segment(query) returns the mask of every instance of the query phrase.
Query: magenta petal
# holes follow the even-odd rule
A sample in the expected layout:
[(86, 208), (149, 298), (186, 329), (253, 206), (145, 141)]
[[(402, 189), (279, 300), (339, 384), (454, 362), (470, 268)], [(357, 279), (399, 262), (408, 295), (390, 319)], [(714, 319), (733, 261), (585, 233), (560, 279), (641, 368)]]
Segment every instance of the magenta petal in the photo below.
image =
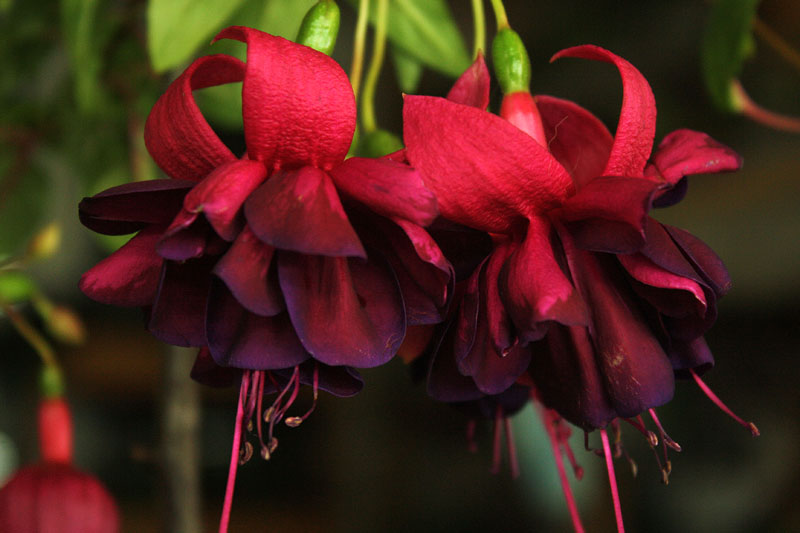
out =
[(145, 126), (145, 144), (150, 154), (161, 169), (173, 178), (199, 181), (216, 167), (235, 158), (231, 151), (223, 144), (208, 124), (196, 104), (191, 91), (212, 86), (241, 81), (244, 75), (244, 64), (236, 58), (221, 54), (202, 57), (196, 60), (174, 81), (156, 103), (148, 116)]
[(180, 211), (157, 244), (156, 249), (162, 257), (175, 261), (182, 261), (202, 256), (211, 230), (207, 221), (184, 209)]
[(656, 110), (654, 97), (651, 88), (640, 72), (626, 60), (602, 48), (591, 45), (583, 45), (562, 50), (553, 56), (551, 61), (564, 57), (576, 57), (612, 63), (618, 68), (623, 83), (623, 98), (621, 111), (612, 149), (603, 175), (626, 176), (634, 177), (641, 176), (651, 152), (655, 131)]
[(652, 163), (662, 178), (673, 186), (682, 178), (688, 175), (734, 171), (740, 169), (742, 162), (741, 157), (730, 148), (716, 141), (705, 133), (686, 129), (674, 131), (666, 136), (659, 145), (652, 159)]
[(219, 167), (213, 171), (187, 194), (184, 203), (184, 208), (191, 213), (203, 212), (206, 218), (220, 237), (227, 241), (233, 241), (236, 237), (244, 224), (241, 214), (241, 207), (245, 200), (256, 187), (266, 178), (266, 170), (260, 162), (247, 159), (243, 159), (230, 162)]
[(296, 366), (310, 357), (301, 344), (286, 312), (269, 318), (251, 313), (239, 304), (222, 282), (212, 281), (206, 323), (209, 349), (216, 363), (222, 366), (256, 370), (282, 369)]
[(386, 362), (394, 356), (405, 335), (405, 314), (396, 281), (387, 266), (377, 267), (374, 262), (366, 263), (359, 259), (349, 259), (342, 257), (308, 256), (281, 251), (278, 258), (279, 279), (288, 311), (301, 342), (314, 358), (324, 363), (335, 366), (343, 365), (364, 368), (378, 366)]
[(163, 259), (156, 253), (155, 246), (163, 230), (163, 226), (144, 229), (111, 255), (83, 274), (79, 284), (79, 289), (92, 299), (105, 304), (124, 306), (147, 306), (152, 304), (156, 296)]
[(99, 233), (114, 235), (121, 235), (135, 232), (151, 224), (168, 225), (180, 209), (185, 195), (196, 183), (188, 180), (160, 179), (128, 183), (108, 189), (89, 198), (84, 198), (79, 205), (79, 220), (88, 228)]
[(456, 81), (447, 96), (448, 100), (461, 104), (478, 108), (482, 110), (486, 110), (489, 104), (490, 96), (490, 76), (482, 52), (479, 52), (474, 62)]
[(218, 34), (217, 39), (234, 39), (247, 43), (247, 61), (242, 94), (245, 137), (249, 156), (263, 162), (269, 171), (280, 168), (289, 169), (310, 165), (327, 171), (343, 160), (350, 146), (356, 123), (355, 99), (347, 75), (332, 58), (305, 46), (249, 28), (241, 27), (229, 27)]
[(592, 179), (602, 174), (608, 160), (613, 143), (613, 137), (603, 123), (588, 111), (573, 102), (545, 95), (536, 95), (536, 102), (543, 124), (550, 151), (571, 175), (576, 188), (579, 189)]
[(267, 316), (273, 316), (284, 310), (285, 307), (274, 272), (270, 276), (270, 269), (274, 257), (275, 249), (259, 240), (246, 226), (231, 247), (215, 265), (213, 272), (223, 280), (238, 302), (247, 310), (258, 315)]
[(245, 205), (245, 214), (250, 228), (261, 240), (277, 248), (317, 255), (367, 257), (362, 245), (347, 217), (329, 175), (315, 167), (304, 167), (298, 170), (276, 173), (251, 194)]
[(519, 331), (520, 337), (524, 342), (541, 339), (547, 331), (548, 323), (554, 321), (566, 325), (588, 325), (589, 321), (588, 312), (585, 305), (560, 266), (554, 251), (552, 239), (552, 225), (543, 217), (533, 217), (530, 222), (524, 242), (511, 254), (504, 267), (500, 280), (501, 294), (511, 318)]
[(419, 173), (408, 165), (385, 159), (373, 159), (352, 157), (330, 170), (330, 176), (339, 191), (365, 205), (373, 211), (387, 217), (404, 219), (423, 226), (429, 225), (438, 215), (437, 203), (433, 193), (426, 188)]
[(422, 174), (425, 185), (436, 194), (441, 215), (452, 221), (485, 231), (500, 233), (508, 232), (526, 218), (559, 205), (573, 189), (571, 177), (556, 159), (531, 137), (500, 117), (479, 109), (432, 97), (406, 96), (404, 104), (404, 135), (409, 161)]
[(653, 198), (660, 185), (657, 181), (644, 178), (631, 178), (603, 176), (590, 181), (573, 196), (567, 199), (561, 208), (555, 214), (571, 232), (580, 248), (591, 250), (615, 253), (631, 253), (639, 249), (645, 242), (645, 232), (644, 227)]
[(155, 337), (167, 343), (180, 346), (203, 346), (207, 345), (205, 331), (205, 317), (213, 260), (204, 258), (178, 263), (165, 260), (155, 301), (151, 310), (148, 329)]

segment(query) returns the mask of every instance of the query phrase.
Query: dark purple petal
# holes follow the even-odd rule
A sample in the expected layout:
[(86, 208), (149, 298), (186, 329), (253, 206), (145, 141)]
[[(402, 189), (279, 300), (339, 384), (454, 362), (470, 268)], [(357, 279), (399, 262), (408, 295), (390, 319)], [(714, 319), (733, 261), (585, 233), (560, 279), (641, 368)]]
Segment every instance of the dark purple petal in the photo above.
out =
[(155, 299), (162, 267), (163, 259), (156, 253), (155, 246), (164, 228), (156, 226), (143, 230), (115, 252), (84, 273), (79, 283), (80, 290), (89, 297), (99, 302), (112, 305), (141, 307), (151, 305)]
[(676, 376), (685, 378), (690, 376), (688, 371), (691, 369), (700, 374), (705, 372), (714, 366), (714, 358), (706, 342), (702, 336), (687, 342), (673, 342), (670, 348), (667, 352), (673, 367), (676, 372)]
[(499, 287), (499, 276), (506, 260), (513, 250), (509, 244), (499, 244), (489, 258), (483, 271), (483, 278), (482, 282), (485, 288), (484, 294), (486, 311), (486, 319), (489, 330), (489, 339), (495, 352), (505, 357), (509, 352), (519, 341), (515, 329), (503, 304)]
[(250, 158), (262, 161), (269, 171), (280, 168), (289, 169), (309, 165), (328, 170), (343, 160), (350, 146), (356, 123), (356, 111), (354, 95), (346, 74), (333, 59), (311, 48), (249, 28), (241, 27), (229, 27), (218, 34), (217, 39), (234, 39), (247, 43), (247, 61), (242, 94), (245, 137)]
[(545, 218), (535, 217), (530, 220), (524, 242), (514, 250), (506, 262), (500, 277), (500, 285), (501, 295), (510, 316), (518, 330), (520, 338), (524, 342), (541, 339), (546, 332), (550, 322), (554, 321), (567, 325), (588, 325), (589, 321), (588, 310), (564, 272), (555, 255), (551, 225)]
[(645, 233), (644, 226), (653, 197), (660, 185), (657, 181), (643, 178), (601, 177), (589, 182), (563, 204), (553, 215), (563, 222), (570, 231), (580, 248), (590, 250), (614, 253), (631, 253), (639, 249), (645, 242)]
[(217, 234), (226, 241), (233, 241), (245, 223), (241, 211), (241, 207), (245, 200), (256, 187), (266, 178), (266, 170), (262, 163), (247, 159), (243, 159), (226, 163), (213, 171), (186, 195), (184, 202), (184, 208), (187, 212), (196, 214), (202, 212)]
[(682, 229), (666, 225), (662, 225), (691, 263), (696, 271), (700, 274), (705, 282), (709, 284), (719, 298), (727, 293), (731, 286), (731, 279), (721, 259), (711, 248), (698, 238)]
[(563, 418), (587, 431), (605, 427), (617, 415), (610, 403), (603, 378), (598, 367), (595, 352), (586, 327), (569, 327), (553, 324), (544, 340), (530, 344), (534, 354), (530, 366), (530, 372), (541, 400), (546, 406), (557, 411)]
[(404, 219), (423, 226), (429, 225), (438, 215), (436, 198), (425, 186), (419, 173), (408, 165), (385, 159), (373, 159), (352, 157), (330, 170), (330, 176), (338, 190), (366, 206), (376, 213), (391, 218)]
[(405, 315), (399, 289), (388, 265), (377, 265), (374, 258), (368, 263), (358, 259), (349, 260), (342, 257), (308, 256), (281, 251), (278, 258), (278, 271), (280, 284), (292, 322), (302, 343), (315, 359), (333, 366), (373, 367), (385, 363), (395, 355), (405, 335)]
[(261, 240), (277, 248), (315, 255), (367, 257), (365, 252), (345, 213), (335, 188), (328, 174), (313, 167), (304, 167), (298, 170), (276, 173), (256, 190), (245, 203), (245, 214), (250, 228)]
[(455, 402), (451, 403), (452, 407), (464, 413), (472, 418), (485, 418), (491, 420), (496, 420), (499, 411), (501, 416), (506, 417), (510, 416), (520, 411), (527, 405), (531, 398), (531, 390), (529, 387), (520, 385), (513, 385), (509, 389), (498, 395), (486, 396), (476, 400), (464, 402)]
[(180, 261), (200, 257), (204, 252), (208, 238), (208, 234), (211, 230), (210, 226), (202, 217), (198, 218), (198, 214), (181, 210), (166, 230), (156, 246), (157, 251), (162, 257), (175, 261)]
[(167, 226), (180, 210), (187, 191), (194, 186), (196, 182), (185, 180), (162, 179), (128, 183), (108, 189), (89, 198), (84, 198), (79, 205), (79, 219), (88, 228), (99, 233), (110, 235), (121, 235), (135, 232), (151, 224)]
[(206, 308), (214, 258), (202, 258), (179, 263), (165, 260), (157, 293), (149, 318), (148, 329), (155, 337), (167, 343), (180, 346), (203, 346), (207, 344), (205, 332)]
[(461, 296), (457, 297), (459, 303), (458, 311), (455, 317), (455, 323), (452, 327), (453, 333), (452, 350), (455, 362), (460, 365), (462, 360), (469, 354), (475, 344), (481, 303), (480, 288), (480, 278), (488, 260), (488, 256), (475, 270), (469, 279), (457, 288)]
[(231, 247), (215, 265), (213, 272), (222, 279), (240, 304), (250, 312), (264, 316), (273, 316), (284, 310), (285, 306), (280, 291), (275, 268), (271, 268), (274, 259), (275, 249), (259, 240), (246, 226)]
[(438, 342), (432, 351), (432, 358), (428, 374), (427, 385), (427, 393), (436, 400), (448, 402), (458, 402), (476, 400), (485, 395), (477, 388), (473, 379), (463, 375), (459, 372), (454, 354), (455, 328), (455, 323), (451, 323), (445, 332), (438, 334)]
[[(313, 386), (314, 378), (314, 368), (317, 367), (319, 389), (339, 397), (351, 397), (362, 390), (364, 382), (360, 375), (355, 369), (344, 366), (329, 366), (313, 360), (308, 360), (299, 366), (299, 379), (302, 385)], [(294, 369), (284, 369), (273, 373), (276, 377), (279, 384), (286, 386)]]
[(219, 165), (236, 159), (233, 154), (220, 140), (205, 120), (195, 102), (191, 91), (217, 85), (242, 81), (244, 74), (244, 63), (233, 57), (221, 54), (202, 57), (193, 62), (169, 87), (155, 104), (146, 121), (144, 138), (147, 149), (160, 168), (173, 178), (199, 181)]
[(201, 384), (213, 387), (227, 387), (231, 386), (240, 378), (241, 374), (240, 370), (233, 368), (220, 366), (215, 363), (207, 347), (202, 347), (199, 351), (190, 373), (191, 378)]
[(550, 151), (571, 175), (576, 188), (579, 189), (592, 179), (601, 175), (609, 158), (613, 142), (613, 138), (604, 124), (588, 111), (572, 102), (549, 96), (537, 95), (536, 101), (542, 120)]
[(221, 366), (255, 370), (264, 370), (288, 368), (298, 365), (310, 357), (301, 344), (286, 313), (265, 317), (250, 312), (240, 305), (222, 282), (216, 279), (211, 285), (206, 322), (209, 349), (216, 363)]
[(457, 80), (447, 95), (447, 99), (457, 103), (474, 107), (484, 110), (488, 107), (490, 96), (490, 76), (482, 52), (479, 52), (475, 60), (472, 64)]

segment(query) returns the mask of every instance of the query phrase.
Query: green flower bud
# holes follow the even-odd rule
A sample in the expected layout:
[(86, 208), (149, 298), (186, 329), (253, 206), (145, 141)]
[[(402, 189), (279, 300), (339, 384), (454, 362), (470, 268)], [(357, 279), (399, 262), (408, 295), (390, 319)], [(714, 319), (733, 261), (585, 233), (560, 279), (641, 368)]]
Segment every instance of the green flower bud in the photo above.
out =
[(492, 43), (492, 56), (495, 74), (504, 94), (509, 94), (515, 92), (528, 92), (531, 78), (531, 69), (529, 57), (520, 37), (516, 32), (509, 28), (505, 28), (498, 32)]
[(327, 55), (331, 55), (334, 49), (338, 33), (340, 21), (340, 9), (334, 0), (321, 0), (308, 11), (303, 20), (297, 37), (296, 42), (310, 47)]

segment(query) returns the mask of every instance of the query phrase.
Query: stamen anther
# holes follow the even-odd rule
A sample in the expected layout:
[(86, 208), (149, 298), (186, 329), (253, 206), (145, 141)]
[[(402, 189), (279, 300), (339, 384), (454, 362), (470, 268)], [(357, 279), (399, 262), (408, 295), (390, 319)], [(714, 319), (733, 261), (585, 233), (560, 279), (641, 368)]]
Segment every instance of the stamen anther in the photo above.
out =
[(697, 384), (706, 395), (713, 403), (737, 422), (744, 427), (749, 430), (754, 437), (760, 436), (760, 432), (754, 423), (745, 421), (724, 404), (719, 398), (702, 380), (693, 369), (689, 369), (691, 374)]

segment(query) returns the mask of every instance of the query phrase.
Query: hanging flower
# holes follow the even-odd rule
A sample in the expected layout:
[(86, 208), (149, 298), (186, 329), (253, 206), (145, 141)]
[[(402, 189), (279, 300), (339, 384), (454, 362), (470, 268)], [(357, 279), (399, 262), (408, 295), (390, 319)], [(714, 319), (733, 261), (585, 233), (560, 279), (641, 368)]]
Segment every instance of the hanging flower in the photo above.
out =
[(38, 410), (41, 459), (39, 463), (21, 468), (0, 490), (0, 531), (8, 533), (116, 533), (119, 529), (119, 515), (114, 500), (100, 482), (93, 476), (76, 469), (72, 464), (72, 423), (69, 408), (63, 398), (42, 399)]

